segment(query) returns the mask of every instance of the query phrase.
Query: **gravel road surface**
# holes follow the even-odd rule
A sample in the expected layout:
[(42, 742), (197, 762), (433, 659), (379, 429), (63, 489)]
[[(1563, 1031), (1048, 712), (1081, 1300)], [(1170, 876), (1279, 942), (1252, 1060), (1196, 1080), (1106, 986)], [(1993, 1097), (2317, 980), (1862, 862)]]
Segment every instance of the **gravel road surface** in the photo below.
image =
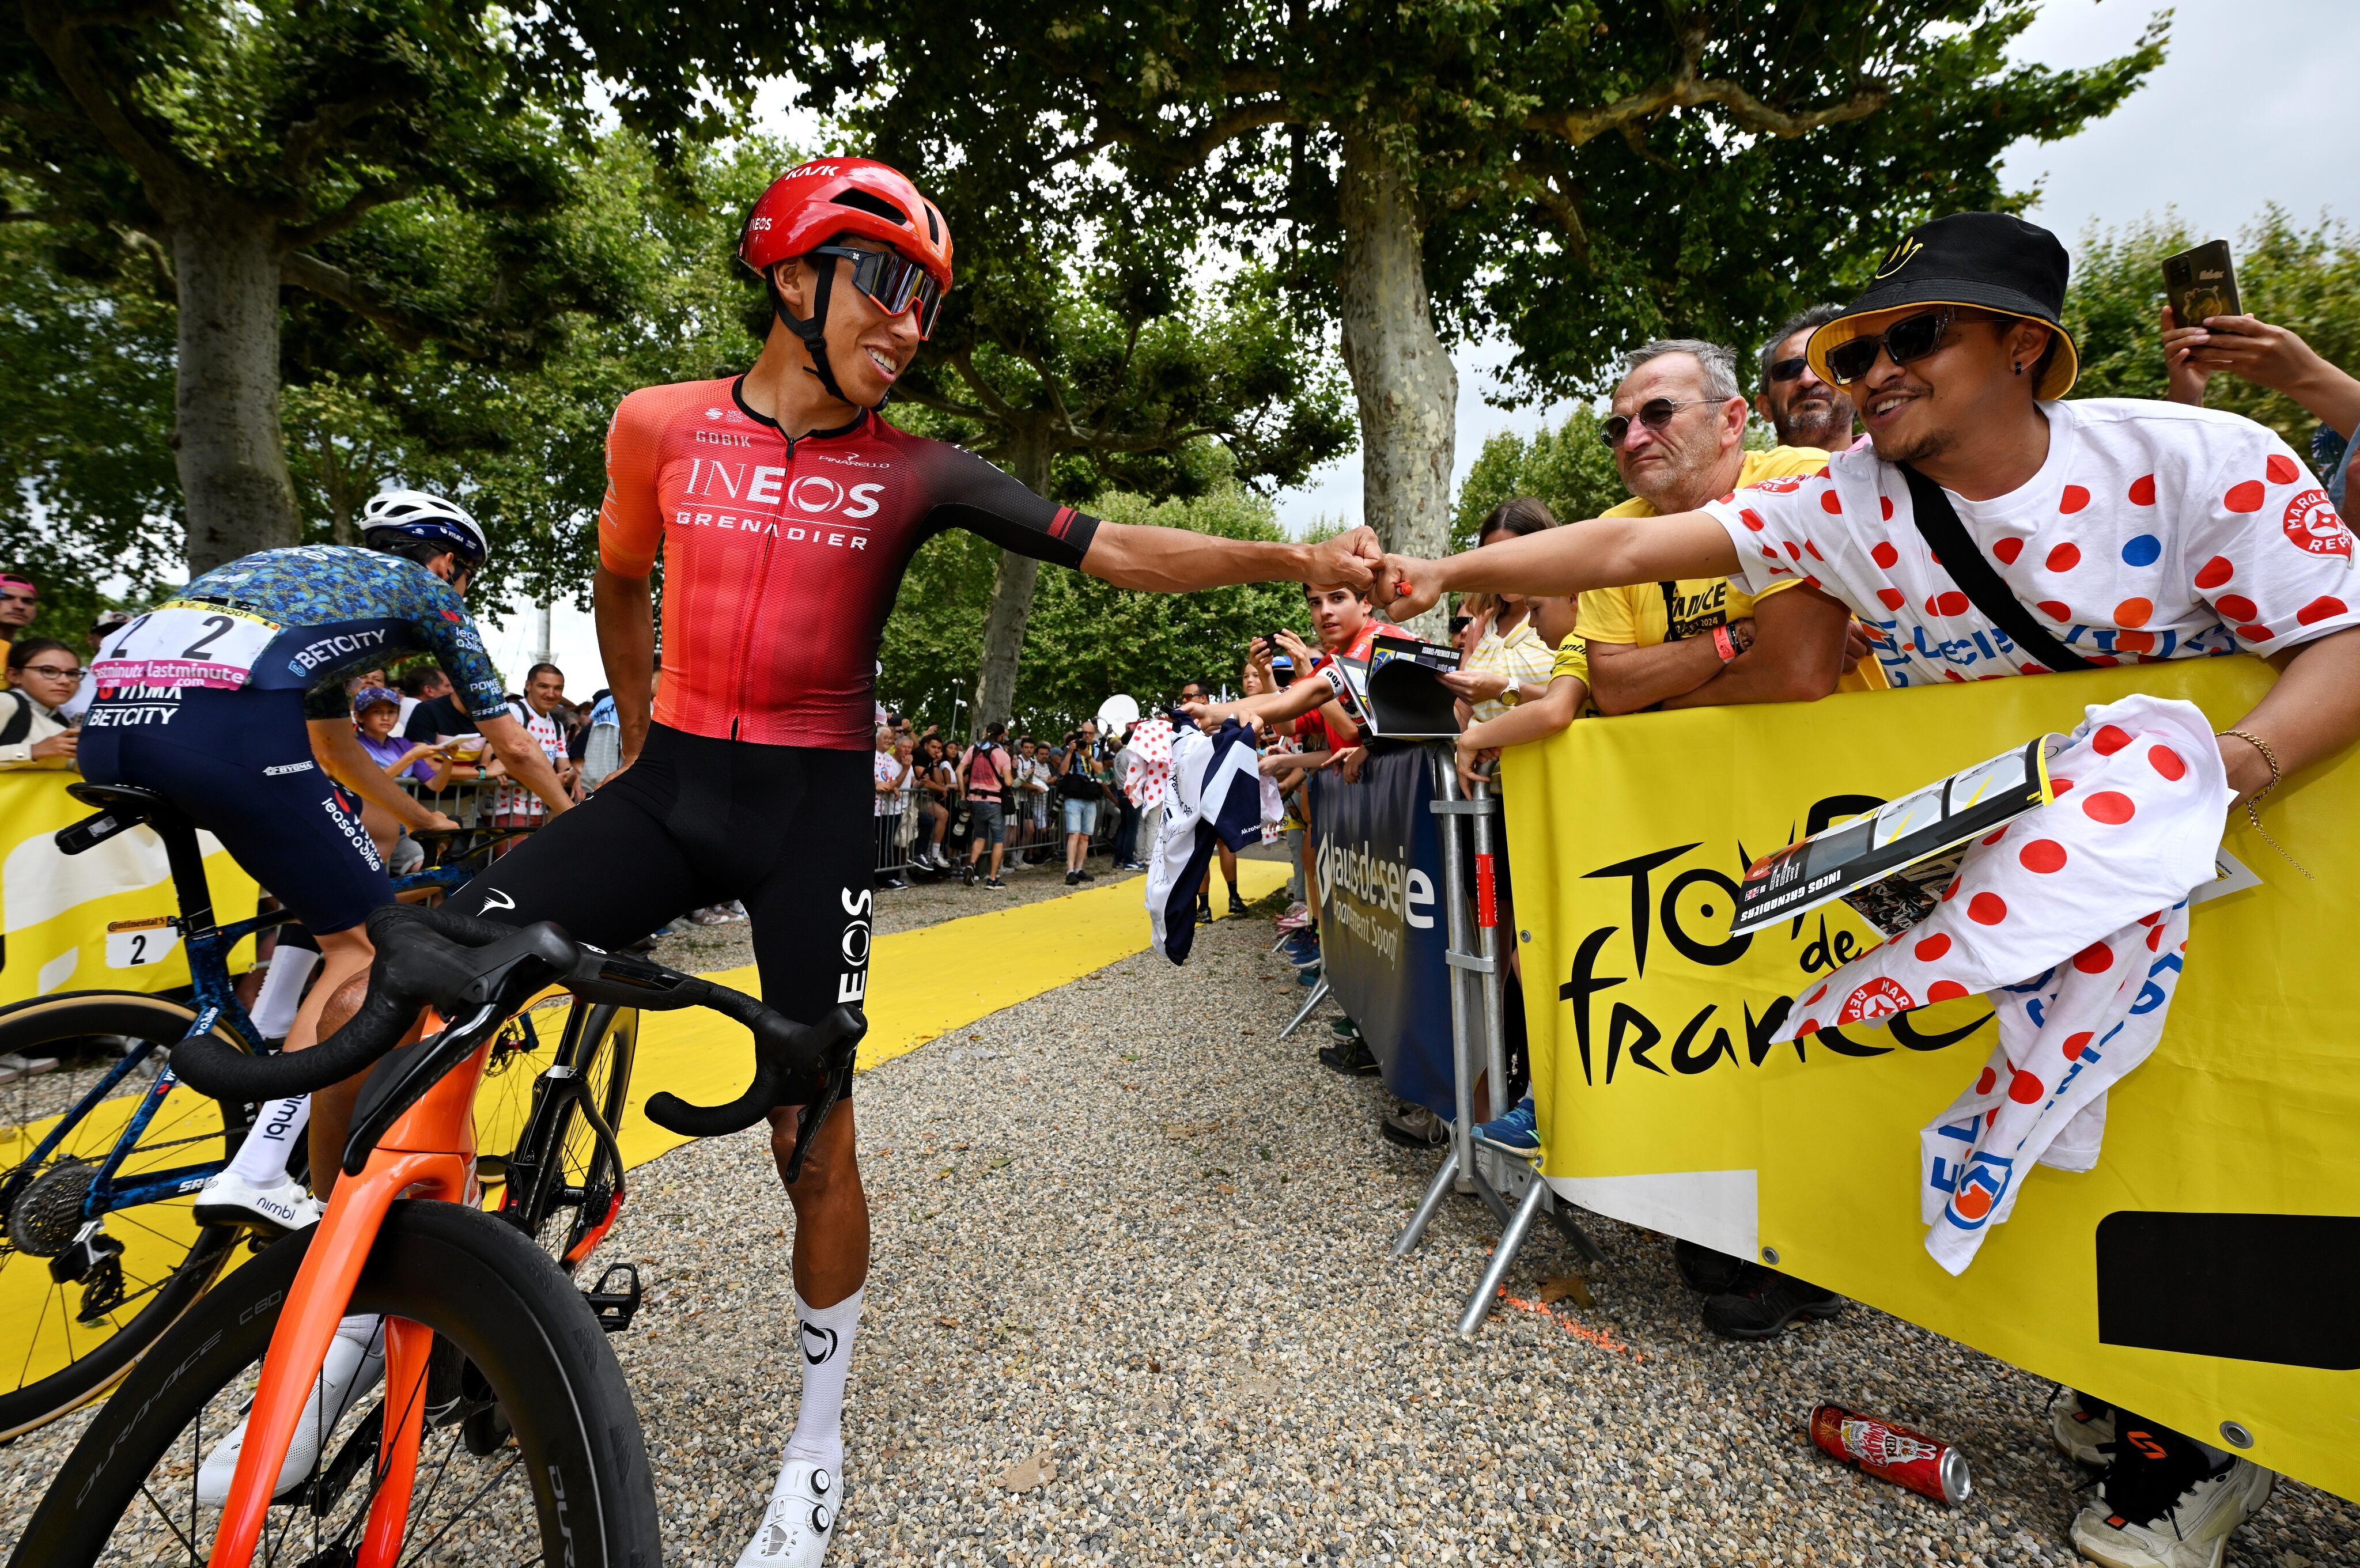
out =
[[(1274, 1040), (1303, 993), (1258, 920), (1214, 926), (1185, 970), (1143, 953), (903, 1056), (860, 1079), (857, 1096), (876, 1242), (847, 1417), (848, 1497), (831, 1564), (1331, 1563), (2067, 1564), (2079, 1474), (2046, 1438), (2048, 1384), (1864, 1308), (1752, 1347), (1707, 1335), (1660, 1236), (1592, 1221), (1611, 1260), (1589, 1309), (1537, 1300), (1572, 1254), (1545, 1234), (1519, 1262), (1505, 1306), (1471, 1352), (1449, 1330), (1492, 1236), (1474, 1200), (1453, 1200), (1411, 1259), (1386, 1256), (1435, 1162), (1377, 1140), (1382, 1089), (1317, 1065), (1324, 1025)], [(614, 1341), (639, 1399), (674, 1564), (732, 1564), (764, 1503), (798, 1388), (786, 1263), (792, 1223), (761, 1139), (750, 1136), (683, 1148), (641, 1169), (607, 1252), (639, 1261), (650, 1295), (636, 1329)], [(1834, 1399), (1952, 1440), (1973, 1462), (1975, 1496), (1954, 1512), (1821, 1458), (1802, 1432), (1807, 1410)], [(2243, 1568), (2360, 1563), (2360, 1508), (2286, 1483), (2228, 1553)], [(0, 1541), (8, 1537), (77, 1420), (0, 1454)], [(974, 894), (954, 887), (908, 895), (907, 915), (964, 912)]]

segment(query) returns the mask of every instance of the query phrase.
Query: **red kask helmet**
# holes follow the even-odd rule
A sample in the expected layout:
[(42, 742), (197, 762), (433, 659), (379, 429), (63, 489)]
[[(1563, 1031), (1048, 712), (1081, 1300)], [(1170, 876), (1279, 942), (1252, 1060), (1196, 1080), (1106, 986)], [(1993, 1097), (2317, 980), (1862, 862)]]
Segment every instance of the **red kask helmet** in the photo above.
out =
[(777, 319), (802, 341), (812, 361), (812, 370), (830, 397), (846, 397), (833, 373), (824, 334), (836, 269), (832, 260), (819, 267), (812, 316), (792, 316), (768, 274), (778, 262), (809, 255), (839, 236), (858, 235), (891, 246), (893, 256), (855, 256), (854, 282), (892, 314), (917, 305), (921, 335), (930, 335), (942, 294), (953, 287), (952, 243), (946, 221), (905, 176), (889, 166), (869, 159), (836, 158), (810, 160), (774, 181), (756, 201), (741, 231), (740, 259), (766, 280)]
[(740, 258), (759, 274), (779, 262), (803, 255), (840, 234), (855, 234), (889, 245), (923, 267), (943, 291), (953, 287), (952, 240), (945, 220), (908, 178), (888, 165), (864, 158), (836, 158), (811, 160), (774, 180), (750, 209), (741, 235)]

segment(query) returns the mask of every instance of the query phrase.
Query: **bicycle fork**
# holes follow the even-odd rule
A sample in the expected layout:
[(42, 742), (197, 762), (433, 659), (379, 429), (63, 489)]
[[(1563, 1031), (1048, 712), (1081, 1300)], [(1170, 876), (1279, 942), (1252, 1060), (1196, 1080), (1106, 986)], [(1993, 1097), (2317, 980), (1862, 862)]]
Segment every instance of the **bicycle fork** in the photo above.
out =
[[(466, 1115), (481, 1076), (484, 1051), (478, 1047), (469, 1064), (444, 1076), (387, 1129), (359, 1174), (340, 1176), (308, 1251), (282, 1304), (248, 1416), (246, 1433), (208, 1561), (209, 1568), (249, 1568), (268, 1521), (276, 1484), (331, 1345), (392, 1203), (404, 1198), (468, 1203), (475, 1189)], [(427, 1325), (388, 1317), (385, 1322), (387, 1363), (382, 1434), (373, 1476), (374, 1491), (355, 1568), (394, 1568), (403, 1543), (423, 1429), (425, 1388), (434, 1333)]]
[[(464, 1160), (453, 1153), (378, 1151), (360, 1176), (342, 1176), (283, 1304), (248, 1416), (246, 1434), (208, 1562), (210, 1568), (248, 1568), (264, 1530), (278, 1478), (334, 1337), (391, 1203), (404, 1196), (464, 1203), (467, 1182)], [(432, 1334), (425, 1325), (387, 1319), (386, 1430), (377, 1463), (377, 1485), (359, 1563), (388, 1564), (398, 1560), (422, 1431), (424, 1381)]]

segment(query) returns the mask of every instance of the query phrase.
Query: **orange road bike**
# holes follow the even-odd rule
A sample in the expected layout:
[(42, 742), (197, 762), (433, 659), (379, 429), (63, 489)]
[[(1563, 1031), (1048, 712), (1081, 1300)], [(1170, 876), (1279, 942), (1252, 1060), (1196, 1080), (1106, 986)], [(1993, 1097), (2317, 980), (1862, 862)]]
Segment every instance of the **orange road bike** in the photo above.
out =
[[(649, 1010), (709, 1007), (751, 1030), (756, 1070), (747, 1092), (727, 1105), (701, 1108), (660, 1093), (645, 1107), (651, 1121), (692, 1138), (748, 1127), (788, 1095), (805, 1101), (790, 1180), (840, 1094), (866, 1021), (847, 1007), (808, 1028), (715, 983), (573, 942), (548, 922), (515, 929), (399, 904), (373, 913), (367, 930), (377, 949), (367, 1001), (351, 1020), (311, 1051), (253, 1058), (214, 1037), (191, 1037), (173, 1055), (181, 1081), (204, 1093), (249, 1104), (316, 1090), (372, 1066), (323, 1220), (273, 1245), (201, 1299), (152, 1348), (92, 1421), (27, 1524), (11, 1564), (209, 1564), (211, 1568), (397, 1568), (409, 1563), (655, 1568), (661, 1559), (650, 1470), (632, 1402), (604, 1333), (628, 1319), (638, 1297), (584, 1292), (521, 1228), (480, 1209), (469, 1113), (491, 1042), (509, 1018), (553, 984), (589, 1002)], [(343, 1319), (362, 1313), (382, 1316), (383, 1389), (337, 1409), (311, 1396)], [(199, 1473), (243, 1413), (249, 1425), (224, 1494), (208, 1501)], [(272, 1495), (287, 1456), (306, 1422), (316, 1465)], [(577, 1238), (586, 1253), (620, 1209), (620, 1188)]]

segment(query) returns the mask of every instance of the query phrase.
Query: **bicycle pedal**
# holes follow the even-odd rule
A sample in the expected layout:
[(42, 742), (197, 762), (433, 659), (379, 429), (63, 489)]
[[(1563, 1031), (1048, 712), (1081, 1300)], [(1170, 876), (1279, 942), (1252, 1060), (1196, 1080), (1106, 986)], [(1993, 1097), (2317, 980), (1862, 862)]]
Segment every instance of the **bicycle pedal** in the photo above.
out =
[[(642, 1302), (642, 1287), (635, 1264), (619, 1262), (608, 1265), (595, 1288), (584, 1293), (606, 1333), (620, 1333), (629, 1328)], [(620, 1290), (616, 1287), (618, 1276), (622, 1282)]]

